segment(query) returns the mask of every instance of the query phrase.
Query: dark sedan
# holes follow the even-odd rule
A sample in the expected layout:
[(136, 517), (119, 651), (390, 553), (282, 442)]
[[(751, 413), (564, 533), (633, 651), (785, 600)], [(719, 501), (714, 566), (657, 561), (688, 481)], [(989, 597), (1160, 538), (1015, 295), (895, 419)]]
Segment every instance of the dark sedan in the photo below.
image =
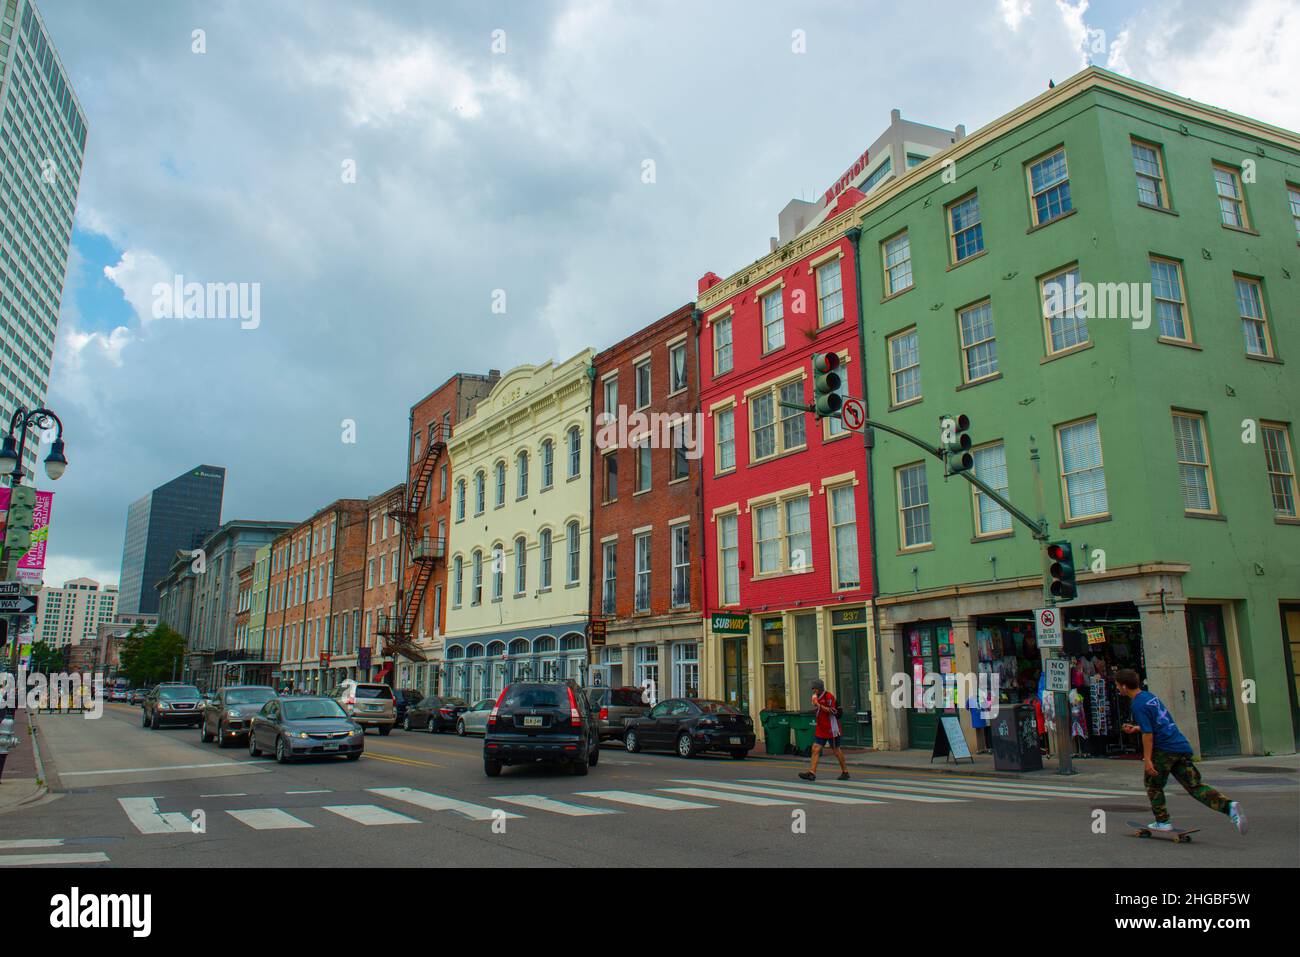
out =
[(201, 742), (208, 743), (216, 740), (219, 747), (225, 747), (227, 743), (247, 736), (253, 718), (266, 703), (277, 696), (273, 688), (266, 686), (230, 686), (222, 689), (214, 696), (205, 700), (202, 720), (199, 726)]
[(756, 742), (752, 720), (736, 708), (721, 701), (693, 698), (675, 698), (660, 702), (644, 716), (629, 719), (625, 727), (624, 742), (629, 753), (644, 750), (674, 750), (679, 756), (688, 758), (705, 751), (726, 752), (736, 759), (744, 759)]
[(464, 699), (456, 697), (431, 695), (408, 708), (401, 724), (405, 731), (423, 729), (432, 733), (449, 731), (455, 729), (460, 715), (468, 709), (469, 705)]
[(394, 689), (394, 701), (396, 724), (404, 727), (404, 720), (409, 708), (414, 707), (425, 697), (422, 692), (414, 689)]
[(360, 757), (364, 748), (364, 731), (333, 698), (321, 696), (299, 696), (269, 700), (253, 719), (248, 739), (249, 756), (258, 757), (264, 752), (272, 752), (280, 763), (285, 764), (302, 757), (342, 755), (353, 761)]

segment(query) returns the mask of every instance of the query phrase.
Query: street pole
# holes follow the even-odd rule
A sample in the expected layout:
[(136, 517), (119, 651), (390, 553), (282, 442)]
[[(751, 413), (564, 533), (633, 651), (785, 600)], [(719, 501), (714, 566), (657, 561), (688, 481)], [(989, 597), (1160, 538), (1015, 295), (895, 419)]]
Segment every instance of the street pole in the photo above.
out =
[[(1072, 741), (1070, 736), (1068, 692), (1051, 691), (1055, 722), (1055, 746), (1057, 750), (1059, 775), (1072, 775), (1077, 773), (1072, 766)], [(1036, 504), (1040, 526), (1045, 530), (1046, 526), (1043, 483), (1041, 473), (1040, 456), (1035, 437), (1030, 435), (1030, 459), (1033, 468)], [(1043, 585), (1044, 607), (1055, 607), (1047, 585), (1048, 573), (1048, 558), (1045, 550), (1040, 550), (1043, 569)], [(1040, 648), (1041, 663), (1040, 667), (1046, 682), (1047, 663), (1049, 659), (1063, 657), (1063, 649)], [(1063, 641), (1064, 625), (1062, 613), (1058, 621)]]

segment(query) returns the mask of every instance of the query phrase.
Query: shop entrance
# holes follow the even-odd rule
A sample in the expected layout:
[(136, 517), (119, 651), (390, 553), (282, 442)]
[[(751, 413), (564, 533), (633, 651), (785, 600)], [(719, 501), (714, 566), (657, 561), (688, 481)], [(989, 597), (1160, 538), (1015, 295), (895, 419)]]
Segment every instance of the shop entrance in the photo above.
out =
[(1293, 729), (1297, 750), (1300, 750), (1300, 605), (1282, 605), (1281, 609), (1282, 627), (1284, 647), (1284, 656), (1288, 670), (1289, 690), (1291, 698)]
[(748, 637), (729, 637), (722, 640), (724, 681), (724, 700), (745, 713), (749, 712)]
[[(935, 742), (938, 708), (924, 707), (925, 677), (929, 674), (945, 674), (953, 669), (955, 653), (951, 641), (952, 628), (949, 621), (910, 624), (904, 628), (909, 676), (911, 680), (913, 699), (907, 712), (909, 748), (931, 749)], [(950, 714), (954, 709), (948, 708)]]
[(864, 628), (843, 628), (833, 631), (836, 685), (835, 690), (836, 699), (843, 711), (842, 730), (845, 745), (869, 748), (873, 742), (868, 644), (868, 630)]
[(1197, 720), (1202, 754), (1207, 757), (1241, 753), (1223, 620), (1222, 607), (1215, 605), (1188, 605), (1185, 609)]

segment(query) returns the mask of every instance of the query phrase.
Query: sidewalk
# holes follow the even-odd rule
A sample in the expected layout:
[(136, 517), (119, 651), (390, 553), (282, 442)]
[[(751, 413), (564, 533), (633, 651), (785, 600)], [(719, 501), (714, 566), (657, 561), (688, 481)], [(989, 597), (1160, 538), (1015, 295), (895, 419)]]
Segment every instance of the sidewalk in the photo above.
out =
[(47, 790), (35, 737), (31, 732), (31, 724), (26, 710), (20, 708), (14, 714), (14, 730), (20, 741), (17, 749), (8, 755), (3, 774), (0, 778), (0, 814), (35, 801), (44, 796)]

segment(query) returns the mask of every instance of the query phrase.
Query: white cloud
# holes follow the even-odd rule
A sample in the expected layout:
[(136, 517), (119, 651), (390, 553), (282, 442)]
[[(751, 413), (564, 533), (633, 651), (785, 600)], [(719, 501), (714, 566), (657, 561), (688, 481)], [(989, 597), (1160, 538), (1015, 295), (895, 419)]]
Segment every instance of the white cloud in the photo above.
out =
[(1018, 32), (1021, 23), (1032, 14), (1031, 0), (999, 0), (1000, 14), (1007, 27), (1014, 32)]
[(172, 286), (175, 274), (160, 257), (146, 250), (127, 249), (121, 256), (117, 265), (104, 267), (104, 276), (121, 290), (125, 299), (133, 309), (141, 326), (155, 320), (153, 309), (155, 284), (161, 283)]

